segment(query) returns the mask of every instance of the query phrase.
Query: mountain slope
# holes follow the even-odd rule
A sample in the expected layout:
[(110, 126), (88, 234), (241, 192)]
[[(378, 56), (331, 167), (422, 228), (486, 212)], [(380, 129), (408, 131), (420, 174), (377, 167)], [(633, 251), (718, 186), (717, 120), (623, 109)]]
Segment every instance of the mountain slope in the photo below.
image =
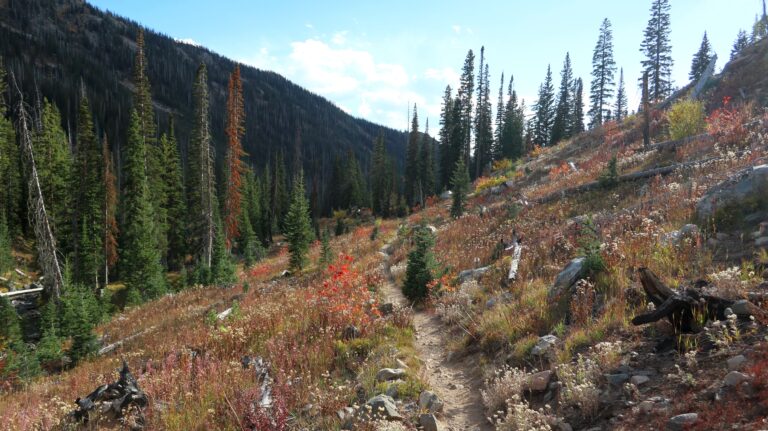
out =
[[(81, 79), (87, 90), (98, 126), (106, 132), (114, 146), (124, 141), (131, 99), (131, 74), (139, 25), (133, 21), (102, 11), (80, 0), (0, 0), (0, 56), (10, 71), (16, 75), (24, 92), (52, 99), (62, 110), (66, 129), (73, 131)], [(242, 70), (246, 111), (246, 131), (244, 147), (254, 165), (261, 166), (282, 149), (290, 169), (297, 161), (295, 154), (300, 153), (304, 169), (310, 174), (318, 173), (322, 184), (329, 175), (333, 158), (351, 150), (367, 165), (375, 136), (382, 132), (390, 153), (402, 157), (406, 140), (403, 133), (352, 117), (325, 99), (294, 84), (278, 74), (245, 66)], [(192, 88), (195, 70), (204, 61), (208, 68), (212, 102), (211, 124), (217, 151), (222, 154), (224, 146), (224, 110), (228, 75), (236, 63), (203, 48), (178, 42), (164, 35), (147, 30), (145, 38), (150, 80), (158, 119), (163, 131), (170, 113), (176, 117), (183, 154), (191, 130)]]

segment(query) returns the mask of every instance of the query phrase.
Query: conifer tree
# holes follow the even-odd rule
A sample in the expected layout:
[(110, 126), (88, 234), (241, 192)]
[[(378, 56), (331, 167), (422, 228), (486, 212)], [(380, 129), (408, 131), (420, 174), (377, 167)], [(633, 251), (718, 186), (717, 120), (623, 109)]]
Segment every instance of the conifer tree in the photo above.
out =
[(466, 201), (466, 196), (468, 191), (470, 180), (467, 168), (462, 158), (457, 161), (451, 180), (452, 185), (453, 199), (451, 209), (451, 216), (454, 218), (458, 218), (462, 216), (464, 212), (464, 208)]
[[(282, 231), (284, 219), (290, 203), (290, 199), (285, 168), (284, 155), (281, 149), (277, 154), (274, 161), (270, 185), (271, 207), (271, 213), (270, 222), (273, 229), (278, 229)], [(338, 184), (342, 184), (341, 180)]]
[(6, 74), (1, 60), (0, 62), (0, 185), (0, 207), (6, 222), (10, 235), (14, 236), (21, 233), (23, 205), (22, 193), (21, 162), (19, 150), (16, 141), (16, 134), (12, 122), (6, 115), (9, 109), (5, 99), (7, 91)]
[(505, 114), (500, 137), (501, 141), (500, 145), (501, 157), (514, 160), (522, 157), (524, 150), (524, 143), (523, 139), (524, 127), (524, 108), (518, 104), (518, 100), (516, 92), (513, 88), (514, 78), (510, 77), (507, 93), (508, 93), (508, 98), (506, 106), (504, 110)]
[(640, 50), (646, 58), (642, 62), (642, 71), (648, 73), (649, 98), (654, 101), (660, 101), (670, 94), (672, 90), (671, 71), (673, 64), (671, 53), (670, 33), (671, 29), (669, 0), (652, 0), (651, 17), (644, 32), (644, 38)]
[[(67, 138), (61, 126), (61, 116), (57, 107), (46, 99), (44, 99), (40, 120), (40, 128), (34, 136), (35, 154), (35, 159), (40, 185), (49, 217), (49, 223), (59, 246), (71, 247), (71, 226), (69, 222), (70, 207), (72, 203), (71, 196), (73, 162)], [(82, 184), (79, 177), (77, 184)]]
[(541, 146), (546, 146), (551, 143), (552, 132), (552, 128), (554, 120), (555, 111), (554, 100), (554, 89), (552, 79), (551, 67), (548, 65), (545, 81), (541, 84), (538, 94), (538, 99), (534, 107), (534, 123), (533, 138), (534, 144)]
[(215, 226), (215, 230), (213, 246), (212, 260), (210, 268), (209, 278), (205, 282), (201, 281), (205, 284), (220, 286), (228, 286), (236, 281), (236, 267), (226, 246), (226, 235), (222, 220), (218, 208), (217, 202), (214, 210)]
[(166, 246), (159, 249), (166, 252), (164, 257), (169, 269), (174, 270), (180, 270), (186, 251), (186, 229), (187, 209), (185, 200), (181, 161), (175, 134), (174, 122), (172, 117), (168, 134), (161, 137), (160, 148), (165, 169), (161, 178), (164, 186), (163, 195), (165, 199), (162, 206), (166, 219), (167, 226), (165, 242)]
[(502, 71), (498, 94), (494, 136), (494, 144), (491, 152), (493, 160), (496, 160), (502, 158), (502, 151), (501, 138), (506, 112), (506, 104), (504, 98), (504, 74)]
[(405, 170), (404, 193), (407, 204), (410, 208), (415, 204), (417, 193), (417, 183), (419, 175), (419, 145), (420, 141), (419, 136), (419, 128), (417, 106), (414, 104), (411, 124), (405, 158)]
[(487, 63), (480, 69), (478, 75), (482, 77), (482, 85), (478, 89), (478, 99), (475, 130), (475, 152), (474, 150), (475, 162), (474, 177), (478, 177), (482, 175), (484, 170), (492, 161), (493, 130), (492, 129), (492, 109), (490, 100), (489, 75), (489, 67)]
[(12, 251), (12, 245), (5, 217), (5, 214), (0, 214), (0, 276), (13, 268), (14, 263), (11, 251)]
[(208, 79), (206, 65), (202, 62), (197, 69), (193, 92), (194, 116), (192, 121), (193, 125), (189, 151), (189, 172), (187, 176), (189, 226), (190, 234), (190, 250), (197, 258), (198, 266), (210, 267), (212, 263), (213, 246), (215, 230), (215, 206), (216, 198), (213, 151), (211, 146)]
[(131, 115), (131, 119), (125, 151), (122, 200), (121, 205), (124, 222), (121, 230), (120, 245), (120, 274), (129, 292), (129, 297), (134, 301), (152, 299), (165, 293), (166, 285), (160, 259), (160, 253), (157, 247), (157, 232), (154, 225), (153, 208), (150, 198), (146, 164), (146, 145), (141, 136), (141, 125), (138, 113), (133, 109)]
[(615, 114), (615, 120), (620, 123), (623, 119), (627, 117), (628, 113), (628, 103), (624, 79), (623, 68), (620, 68), (620, 75), (618, 87), (616, 95)]
[(94, 287), (98, 286), (103, 260), (103, 235), (104, 217), (103, 204), (104, 200), (103, 158), (101, 145), (96, 137), (88, 99), (83, 88), (78, 114), (76, 184), (75, 227), (74, 279), (76, 283)]
[(590, 128), (600, 127), (605, 121), (606, 112), (610, 109), (610, 100), (613, 95), (613, 90), (615, 83), (614, 77), (616, 69), (613, 51), (613, 38), (610, 21), (606, 18), (603, 22), (600, 29), (598, 39), (593, 53), (592, 66), (592, 81), (590, 95), (590, 101), (591, 101), (589, 113), (590, 119)]
[(730, 59), (732, 60), (738, 56), (749, 44), (749, 40), (746, 31), (740, 30), (734, 43), (731, 53)]
[(293, 270), (302, 270), (306, 264), (306, 258), (313, 235), (309, 213), (309, 208), (305, 193), (303, 175), (300, 174), (294, 181), (294, 185), (291, 196), (291, 203), (285, 218), (284, 227), (284, 234), (289, 244), (290, 260), (290, 268)]
[(465, 165), (469, 165), (473, 120), (473, 104), (472, 102), (474, 90), (474, 61), (475, 57), (473, 51), (469, 50), (465, 59), (460, 80), (460, 84), (457, 96), (457, 105), (458, 111), (456, 116), (458, 124), (456, 131), (460, 133), (455, 144), (461, 148), (459, 154), (464, 160)]
[(705, 72), (714, 55), (706, 32), (705, 32), (699, 49), (693, 58), (689, 78), (693, 81), (699, 80)]
[(116, 219), (118, 204), (118, 197), (116, 180), (111, 152), (107, 140), (106, 135), (103, 140), (103, 153), (102, 151), (104, 173), (103, 176), (105, 190), (103, 208), (104, 218), (103, 220), (104, 224), (103, 228), (104, 234), (103, 238), (104, 250), (104, 284), (109, 283), (109, 278), (110, 270), (114, 268), (118, 260), (118, 224)]
[(429, 123), (427, 119), (424, 135), (423, 133), (420, 147), (419, 164), (419, 196), (422, 206), (424, 206), (424, 202), (427, 197), (434, 195), (435, 191), (435, 183), (434, 166), (432, 154), (432, 139), (429, 133)]
[(561, 72), (561, 80), (556, 110), (553, 125), (551, 141), (553, 145), (562, 140), (567, 139), (571, 136), (572, 128), (571, 122), (572, 118), (573, 96), (572, 98), (573, 76), (573, 72), (569, 53), (567, 53), (564, 62), (563, 68)]
[(243, 150), (241, 140), (245, 131), (245, 114), (239, 66), (236, 66), (234, 72), (230, 75), (228, 88), (226, 133), (227, 137), (226, 176), (226, 196), (224, 208), (227, 248), (231, 248), (233, 241), (239, 237), (242, 206), (242, 178), (245, 168), (242, 158), (245, 154)]
[(450, 184), (450, 179), (458, 154), (455, 150), (456, 146), (452, 141), (456, 124), (454, 113), (454, 100), (452, 94), (452, 90), (450, 86), (446, 86), (441, 107), (439, 140), (440, 138), (440, 183), (442, 187), (446, 187)]
[[(426, 299), (428, 293), (428, 285), (434, 278), (433, 273), (435, 265), (435, 261), (432, 250), (434, 243), (434, 238), (430, 230), (425, 226), (421, 226), (415, 231), (414, 242), (414, 247), (411, 251), (408, 256), (405, 280), (403, 287), (403, 293), (410, 301), (421, 302)], [(459, 162), (463, 164), (463, 159)]]
[(583, 87), (583, 82), (581, 78), (575, 80), (573, 93), (574, 95), (574, 105), (572, 111), (573, 118), (571, 122), (572, 126), (572, 134), (576, 135), (583, 132), (585, 130), (584, 117)]
[(384, 141), (383, 133), (380, 133), (374, 142), (374, 147), (370, 175), (371, 179), (372, 199), (372, 209), (374, 214), (386, 217), (389, 215), (389, 198), (388, 163), (388, 158)]

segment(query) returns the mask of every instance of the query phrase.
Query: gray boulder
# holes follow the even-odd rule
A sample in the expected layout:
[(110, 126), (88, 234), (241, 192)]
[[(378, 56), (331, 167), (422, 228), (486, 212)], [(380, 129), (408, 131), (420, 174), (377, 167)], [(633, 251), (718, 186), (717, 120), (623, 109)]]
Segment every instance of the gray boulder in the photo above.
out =
[(483, 267), (474, 269), (468, 269), (460, 272), (458, 276), (460, 284), (471, 280), (475, 280), (479, 278), (491, 269), (487, 266)]
[(445, 429), (441, 423), (437, 419), (433, 414), (421, 414), (419, 417), (419, 423), (423, 430), (424, 431), (442, 431)]
[(584, 270), (585, 257), (579, 257), (570, 261), (562, 271), (557, 275), (554, 285), (550, 288), (549, 293), (550, 298), (559, 296), (572, 286), (578, 280), (583, 276)]
[(737, 355), (727, 360), (727, 364), (729, 371), (735, 371), (739, 370), (746, 361), (746, 357), (743, 355)]
[[(768, 196), (768, 165), (761, 165), (746, 169), (708, 190), (698, 203), (696, 207), (696, 214), (699, 219), (705, 221), (710, 220), (719, 209), (735, 208), (749, 201), (754, 202)], [(754, 208), (748, 210), (753, 213)]]
[(735, 386), (739, 385), (744, 382), (750, 381), (751, 377), (745, 374), (738, 371), (730, 371), (725, 377), (723, 382), (725, 386)]
[(395, 380), (403, 377), (406, 375), (406, 371), (404, 369), (396, 368), (397, 369), (389, 368), (385, 368), (378, 371), (376, 375), (376, 380), (380, 382)]
[(371, 416), (380, 417), (389, 420), (398, 420), (402, 419), (394, 400), (390, 396), (384, 395), (378, 395), (366, 401), (366, 405), (370, 410)]
[(686, 413), (679, 415), (675, 416), (669, 419), (667, 423), (667, 430), (674, 431), (679, 431), (684, 429), (694, 424), (698, 421), (698, 413)]
[(531, 351), (531, 354), (535, 356), (539, 356), (547, 354), (554, 347), (558, 341), (557, 337), (553, 335), (546, 335), (541, 337)]
[(436, 413), (442, 411), (443, 407), (443, 403), (436, 394), (430, 391), (424, 391), (420, 393), (419, 400), (419, 406), (421, 409), (429, 411), (431, 413)]

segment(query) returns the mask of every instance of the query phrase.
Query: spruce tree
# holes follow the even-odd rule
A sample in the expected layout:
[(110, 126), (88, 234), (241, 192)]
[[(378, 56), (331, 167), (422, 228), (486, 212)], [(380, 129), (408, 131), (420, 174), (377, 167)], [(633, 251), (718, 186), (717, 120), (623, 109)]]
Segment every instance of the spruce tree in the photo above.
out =
[(481, 49), (480, 68), (478, 70), (478, 81), (475, 125), (475, 136), (474, 157), (475, 167), (473, 171), (473, 176), (478, 177), (482, 175), (484, 169), (492, 160), (493, 131), (492, 128), (492, 109), (490, 100), (489, 71), (489, 67), (484, 57), (484, 46)]
[(432, 153), (432, 139), (429, 133), (429, 123), (427, 119), (425, 130), (420, 146), (419, 165), (419, 195), (422, 202), (428, 197), (435, 194), (435, 184), (434, 165)]
[(102, 308), (95, 296), (92, 289), (76, 284), (67, 283), (66, 288), (61, 298), (60, 311), (62, 332), (65, 337), (71, 338), (72, 342), (67, 354), (77, 363), (98, 351), (98, 343), (92, 328), (101, 321), (103, 315)]
[(77, 150), (74, 217), (75, 218), (74, 277), (75, 282), (96, 288), (100, 278), (103, 259), (103, 236), (104, 216), (103, 205), (105, 192), (103, 174), (103, 162), (102, 147), (95, 134), (88, 98), (83, 89), (78, 113), (77, 144)]
[(430, 230), (424, 226), (419, 226), (414, 233), (414, 247), (410, 252), (408, 256), (405, 280), (403, 287), (403, 294), (410, 300), (416, 302), (423, 302), (427, 297), (428, 293), (428, 285), (434, 278), (433, 272), (435, 267), (435, 261), (432, 250), (434, 243), (434, 238)]
[(12, 245), (7, 224), (5, 217), (5, 214), (0, 214), (0, 275), (2, 275), (13, 268), (14, 263), (12, 253)]
[(117, 220), (118, 198), (117, 185), (113, 160), (106, 135), (103, 140), (103, 148), (102, 152), (104, 173), (103, 175), (104, 185), (104, 194), (103, 211), (104, 217), (103, 221), (104, 267), (104, 274), (103, 279), (105, 284), (109, 283), (109, 278), (110, 270), (114, 268), (118, 260), (118, 245), (117, 240), (119, 231)]
[(590, 95), (590, 101), (591, 101), (589, 113), (590, 119), (590, 128), (600, 127), (605, 121), (605, 115), (609, 108), (615, 82), (614, 76), (616, 69), (613, 51), (613, 38), (610, 21), (606, 18), (603, 22), (600, 29), (598, 39), (593, 53), (592, 66), (592, 81)]
[(452, 90), (450, 86), (446, 86), (441, 107), (440, 120), (440, 130), (439, 134), (440, 144), (440, 167), (439, 171), (440, 175), (440, 185), (445, 188), (450, 184), (450, 177), (458, 155), (454, 150), (455, 145), (452, 141), (456, 124), (454, 113), (454, 100), (452, 94)]
[(380, 215), (386, 217), (389, 215), (389, 201), (388, 166), (388, 158), (384, 141), (383, 133), (380, 133), (374, 142), (374, 148), (370, 174), (371, 179), (372, 199), (372, 210), (375, 215)]
[(162, 205), (167, 225), (165, 242), (166, 246), (159, 249), (166, 251), (165, 260), (169, 269), (174, 270), (180, 270), (186, 253), (186, 227), (187, 211), (182, 174), (182, 166), (175, 134), (174, 122), (171, 120), (168, 134), (161, 137), (160, 148), (165, 169), (161, 178), (164, 187), (163, 194), (165, 200)]
[(705, 32), (699, 49), (693, 58), (689, 78), (693, 81), (699, 80), (705, 72), (714, 55), (706, 32)]
[(420, 142), (419, 135), (419, 128), (417, 106), (414, 104), (411, 126), (405, 158), (405, 170), (404, 193), (406, 201), (409, 207), (414, 206), (418, 194), (417, 185), (419, 174), (419, 146)]
[(628, 103), (625, 85), (624, 80), (623, 67), (620, 70), (620, 75), (618, 87), (616, 95), (615, 114), (615, 120), (620, 123), (623, 119), (627, 117), (628, 113)]
[(205, 282), (201, 279), (202, 284), (207, 284), (219, 286), (231, 286), (236, 280), (236, 267), (226, 246), (226, 234), (217, 204), (214, 215), (215, 221), (215, 231), (213, 245), (211, 266), (208, 269), (209, 278)]
[(211, 267), (215, 226), (215, 216), (214, 218), (216, 195), (214, 169), (214, 155), (211, 144), (208, 79), (206, 65), (202, 62), (197, 69), (193, 92), (193, 107), (194, 116), (192, 120), (193, 128), (189, 146), (187, 186), (189, 225), (189, 243), (190, 251), (196, 258), (198, 266)]
[(518, 104), (518, 100), (516, 92), (513, 88), (514, 78), (510, 77), (507, 94), (508, 94), (507, 104), (504, 110), (505, 114), (503, 121), (500, 139), (500, 145), (501, 157), (514, 160), (523, 156), (524, 150), (524, 143), (523, 139), (524, 127), (524, 108)]
[(61, 249), (62, 244), (67, 247), (71, 246), (71, 228), (69, 220), (70, 207), (72, 203), (71, 197), (71, 177), (73, 165), (72, 157), (69, 147), (68, 140), (61, 126), (61, 116), (57, 107), (46, 99), (44, 99), (40, 120), (40, 128), (34, 136), (35, 160), (41, 189), (49, 218), (49, 223)]
[(644, 32), (644, 38), (640, 50), (646, 58), (642, 62), (642, 71), (648, 73), (649, 98), (653, 101), (661, 101), (670, 94), (672, 90), (671, 71), (673, 64), (671, 53), (670, 33), (671, 29), (669, 0), (652, 0), (651, 17)]
[(552, 128), (554, 121), (555, 112), (554, 99), (554, 89), (552, 79), (551, 67), (548, 65), (545, 81), (541, 84), (538, 94), (538, 99), (534, 107), (534, 127), (533, 134), (534, 144), (541, 146), (548, 146), (551, 142), (552, 132)]
[(464, 212), (464, 207), (466, 203), (466, 196), (468, 191), (470, 180), (467, 168), (462, 158), (457, 161), (451, 180), (452, 185), (453, 199), (451, 209), (451, 216), (454, 218), (458, 218), (462, 216)]
[(474, 78), (474, 61), (475, 57), (473, 51), (469, 50), (465, 59), (460, 80), (460, 84), (457, 96), (457, 103), (458, 111), (456, 116), (459, 123), (457, 129), (458, 133), (456, 145), (460, 148), (459, 154), (464, 160), (466, 166), (469, 163), (473, 122), (473, 108)]
[(500, 85), (498, 93), (497, 106), (494, 135), (494, 142), (491, 153), (493, 160), (497, 160), (503, 158), (502, 153), (502, 141), (501, 137), (506, 113), (506, 104), (504, 98), (504, 74), (502, 71)]
[(576, 135), (583, 132), (585, 130), (584, 117), (583, 87), (583, 82), (581, 78), (575, 80), (573, 92), (574, 96), (574, 104), (572, 110), (573, 117), (571, 122), (572, 126), (572, 134)]
[(572, 107), (573, 103), (572, 98), (573, 76), (573, 72), (569, 53), (567, 53), (564, 62), (563, 68), (561, 72), (561, 80), (558, 99), (552, 131), (551, 144), (555, 144), (561, 140), (570, 138), (572, 130), (571, 119), (572, 121)]
[[(290, 201), (290, 195), (288, 191), (288, 186), (285, 168), (284, 155), (281, 149), (277, 154), (274, 161), (270, 186), (271, 206), (271, 214), (270, 221), (273, 229), (278, 229), (282, 231), (283, 225), (283, 221), (287, 212)], [(342, 184), (341, 180), (338, 184)]]
[(120, 245), (120, 274), (133, 301), (140, 298), (144, 300), (156, 298), (166, 292), (166, 285), (160, 259), (160, 252), (157, 246), (157, 232), (154, 225), (153, 208), (151, 203), (145, 162), (146, 154), (146, 145), (141, 136), (141, 125), (138, 113), (132, 110), (127, 142), (125, 150), (122, 199), (121, 204), (124, 221), (121, 230)]
[(5, 70), (0, 60), (0, 185), (0, 211), (2, 211), (11, 236), (21, 234), (23, 211), (24, 206), (22, 196), (21, 161), (18, 146), (16, 142), (16, 133), (10, 118), (6, 118), (9, 108), (6, 102), (7, 87)]
[(731, 53), (730, 59), (732, 60), (736, 58), (749, 44), (749, 39), (745, 30), (740, 30), (734, 43)]
[(284, 234), (289, 244), (290, 260), (290, 266), (291, 270), (302, 270), (306, 264), (306, 258), (313, 235), (309, 213), (309, 206), (305, 194), (303, 175), (299, 175), (294, 181), (294, 185), (291, 197), (291, 202), (284, 223)]

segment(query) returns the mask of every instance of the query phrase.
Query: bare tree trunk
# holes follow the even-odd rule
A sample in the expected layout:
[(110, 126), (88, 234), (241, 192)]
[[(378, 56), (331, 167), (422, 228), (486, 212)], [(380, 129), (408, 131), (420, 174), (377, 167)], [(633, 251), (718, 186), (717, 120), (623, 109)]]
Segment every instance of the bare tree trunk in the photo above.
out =
[[(55, 298), (60, 298), (63, 281), (61, 268), (58, 259), (56, 249), (56, 242), (48, 218), (40, 185), (33, 152), (33, 146), (28, 124), (29, 117), (24, 104), (22, 92), (16, 87), (19, 94), (18, 115), (18, 125), (22, 154), (29, 170), (28, 190), (29, 188), (29, 214), (35, 233), (38, 251), (38, 259), (44, 275), (46, 287), (51, 289)], [(15, 79), (12, 74), (12, 79), (15, 84)]]
[(650, 146), (650, 105), (649, 100), (648, 77), (648, 72), (646, 71), (643, 75), (642, 103), (643, 115), (644, 122), (643, 123), (643, 141), (646, 148)]

